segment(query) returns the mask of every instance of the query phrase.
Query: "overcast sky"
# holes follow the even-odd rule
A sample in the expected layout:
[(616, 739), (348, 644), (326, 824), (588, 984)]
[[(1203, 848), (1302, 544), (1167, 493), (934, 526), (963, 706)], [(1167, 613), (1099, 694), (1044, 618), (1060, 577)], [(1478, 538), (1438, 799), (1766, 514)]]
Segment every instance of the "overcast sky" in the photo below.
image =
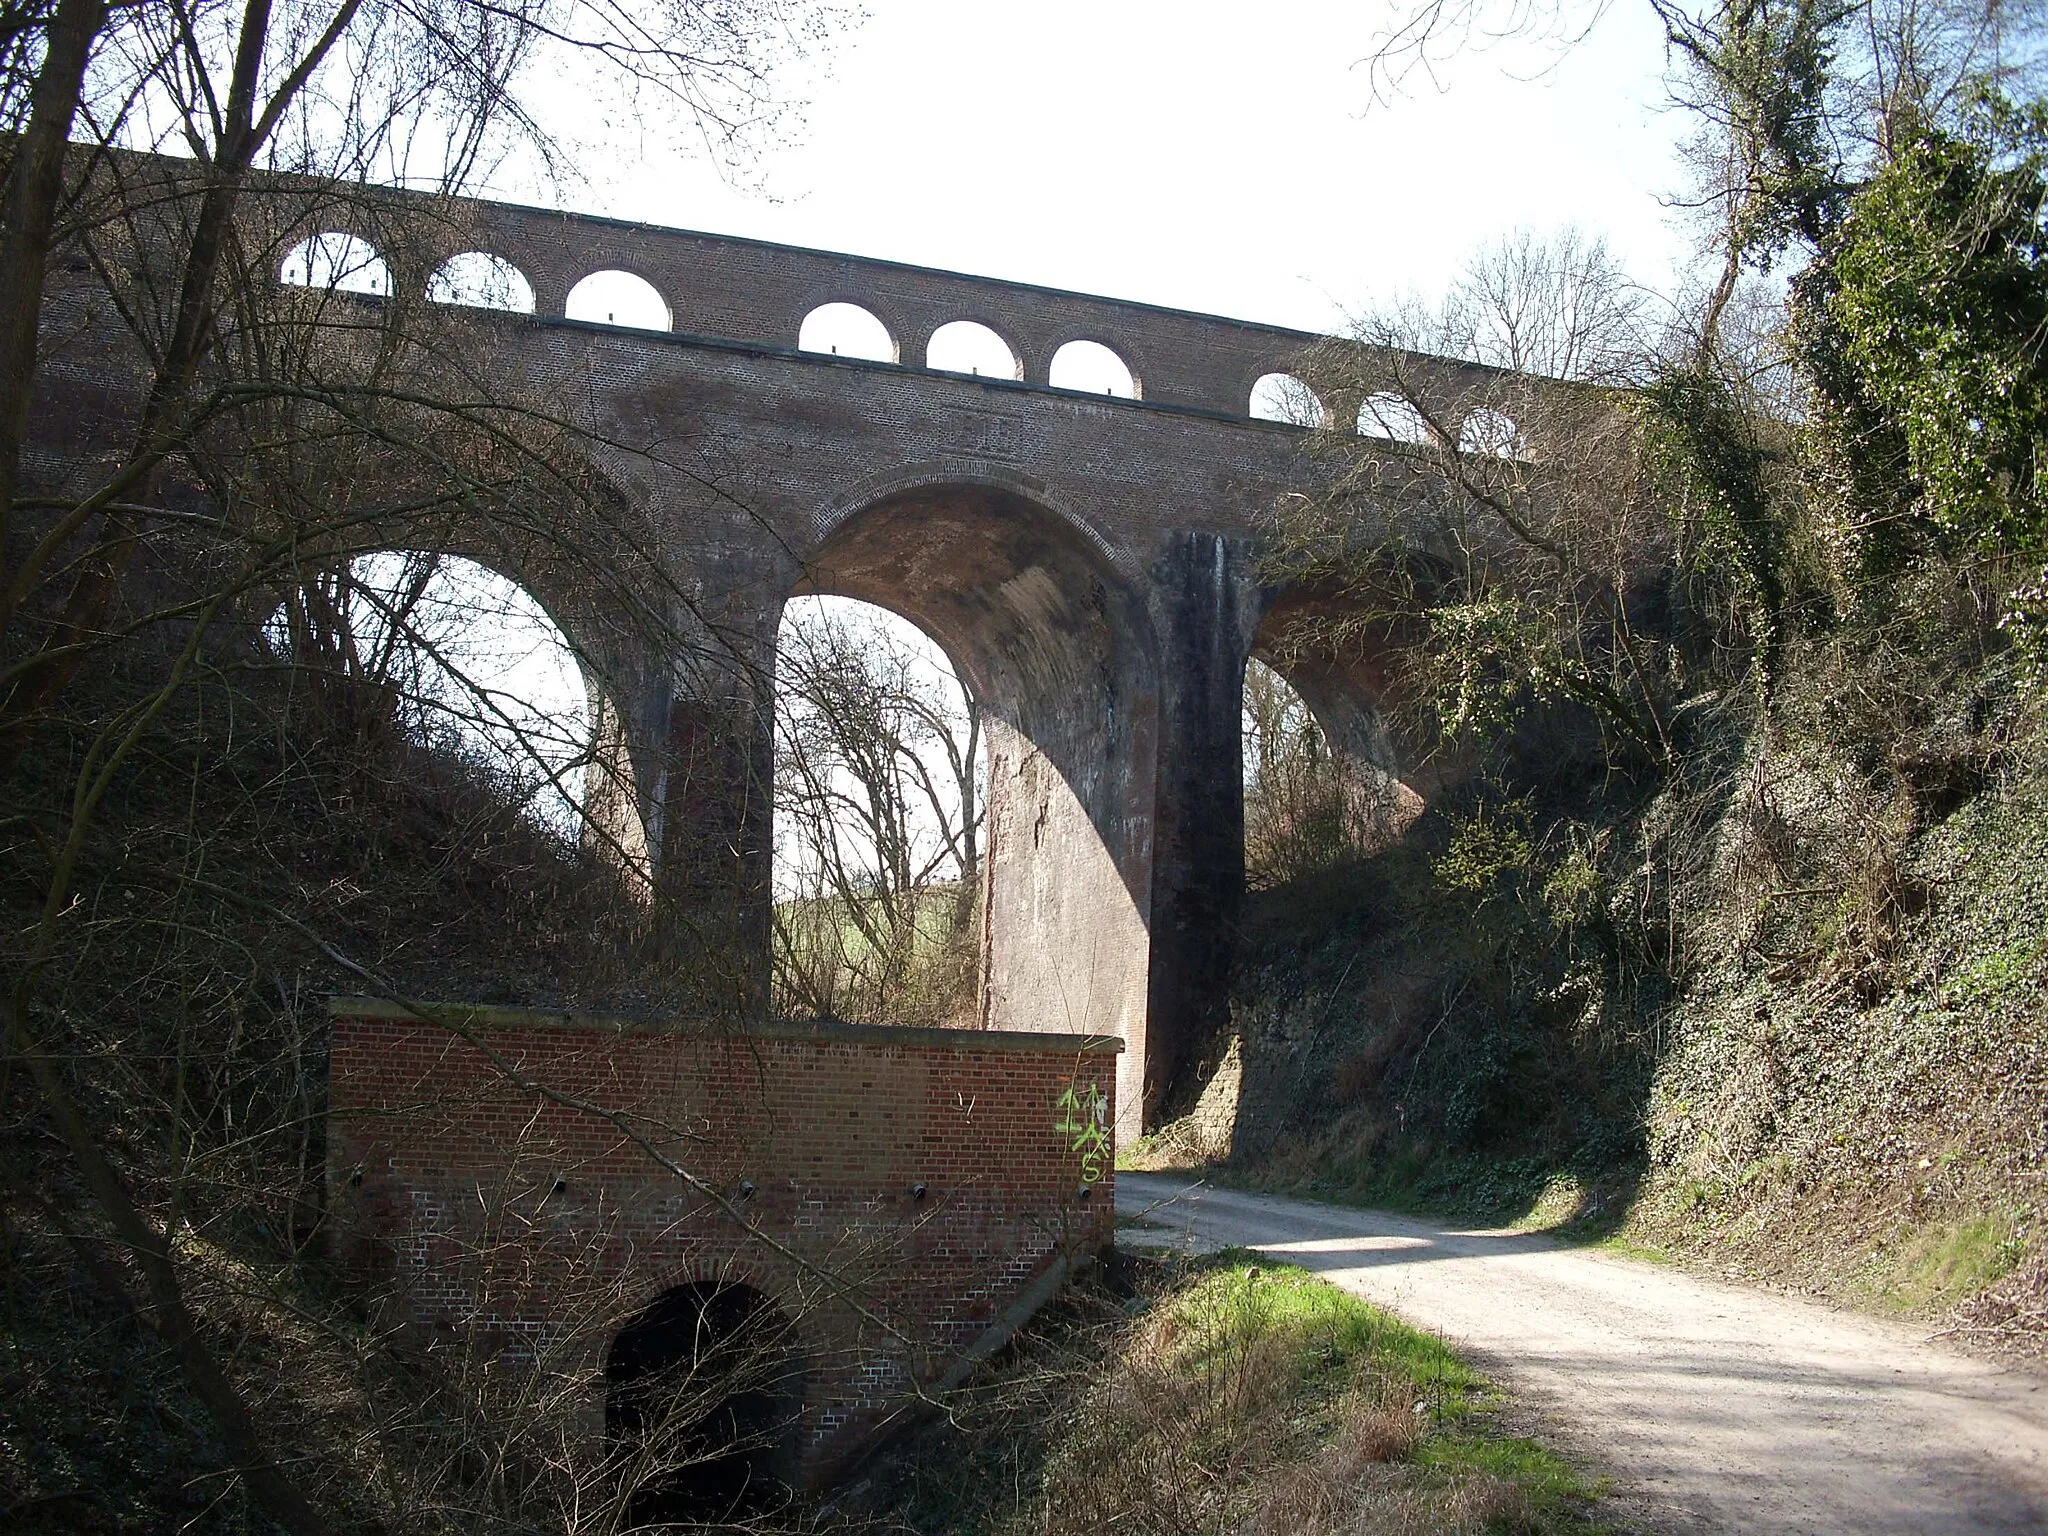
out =
[(827, 74), (800, 69), (785, 84), (809, 102), (801, 135), (764, 157), (759, 189), (728, 186), (708, 160), (651, 147), (562, 194), (572, 206), (651, 222), (784, 241), (1315, 329), (1410, 288), (1434, 294), (1473, 248), (1519, 226), (1545, 231), (1569, 223), (1605, 237), (1639, 279), (1664, 287), (1687, 242), (1660, 201), (1681, 185), (1673, 144), (1685, 125), (1662, 109), (1663, 48), (1647, 4), (1625, 0), (1569, 55), (1522, 43), (1463, 56), (1435, 88), (1422, 79), (1392, 106), (1371, 106), (1363, 59), (1388, 13), (1382, 1), (1286, 0), (1258, 7), (1131, 0), (1043, 0), (1000, 6), (949, 0), (867, 0), (868, 19), (828, 49)]

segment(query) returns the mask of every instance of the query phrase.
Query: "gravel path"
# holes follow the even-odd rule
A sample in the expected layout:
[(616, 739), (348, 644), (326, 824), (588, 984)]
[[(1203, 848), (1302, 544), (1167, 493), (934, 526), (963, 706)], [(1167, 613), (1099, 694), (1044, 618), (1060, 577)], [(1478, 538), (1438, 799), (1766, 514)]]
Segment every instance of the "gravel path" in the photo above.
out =
[(1406, 1217), (1192, 1185), (1186, 1177), (1118, 1173), (1116, 1198), (1123, 1243), (1201, 1251), (1228, 1244), (1254, 1247), (1304, 1266), (1459, 1345), (1544, 1419), (1562, 1445), (1614, 1477), (1623, 1518), (1668, 1532), (1819, 1533), (2048, 1533), (2048, 1377), (1949, 1353), (1909, 1329), (1785, 1297), (1520, 1234), (1450, 1228)]

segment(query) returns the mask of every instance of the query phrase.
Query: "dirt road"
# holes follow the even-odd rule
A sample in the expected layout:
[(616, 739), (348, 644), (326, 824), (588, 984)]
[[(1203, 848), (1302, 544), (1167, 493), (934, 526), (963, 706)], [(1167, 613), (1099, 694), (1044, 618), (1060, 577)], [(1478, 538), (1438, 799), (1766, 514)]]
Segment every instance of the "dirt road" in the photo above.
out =
[(1236, 1243), (1293, 1261), (1450, 1339), (1545, 1418), (1564, 1447), (1614, 1476), (1624, 1517), (1669, 1532), (1820, 1533), (2048, 1533), (2048, 1377), (1981, 1363), (1931, 1345), (1911, 1330), (1775, 1295), (1524, 1235), (1450, 1228), (1400, 1216), (1202, 1187), (1180, 1176), (1117, 1174), (1118, 1215), (1147, 1223), (1122, 1229), (1119, 1241), (1200, 1250)]

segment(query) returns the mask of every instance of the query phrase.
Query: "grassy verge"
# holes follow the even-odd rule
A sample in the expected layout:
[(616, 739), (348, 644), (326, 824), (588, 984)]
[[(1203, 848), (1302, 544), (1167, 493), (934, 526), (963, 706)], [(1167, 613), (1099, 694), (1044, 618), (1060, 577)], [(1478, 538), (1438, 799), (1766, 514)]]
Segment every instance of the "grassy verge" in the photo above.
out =
[(876, 1529), (992, 1536), (1056, 1536), (1110, 1530), (1134, 1533), (1443, 1533), (1521, 1532), (1536, 1536), (1591, 1536), (1597, 1487), (1555, 1452), (1502, 1426), (1503, 1396), (1444, 1344), (1305, 1272), (1240, 1250), (1197, 1261), (1121, 1261), (1131, 1295), (1083, 1294), (1031, 1332), (1002, 1368), (959, 1405), (951, 1419), (899, 1451), (877, 1475)]

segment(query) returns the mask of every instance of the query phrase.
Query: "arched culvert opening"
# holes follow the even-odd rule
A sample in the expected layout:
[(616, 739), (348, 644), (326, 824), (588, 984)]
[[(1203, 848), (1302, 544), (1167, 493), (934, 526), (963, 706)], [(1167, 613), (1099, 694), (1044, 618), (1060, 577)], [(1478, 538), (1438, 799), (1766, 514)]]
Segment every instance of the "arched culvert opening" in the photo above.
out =
[(538, 600), (516, 582), (469, 558), (417, 551), (367, 553), (306, 574), (285, 591), (263, 626), (271, 654), (291, 664), (295, 701), (314, 733), (366, 753), (402, 748), (480, 780), (546, 828), (570, 837), (580, 825), (593, 738), (592, 691), (563, 631)]
[(1018, 490), (990, 484), (945, 483), (886, 494), (838, 522), (807, 562), (797, 593), (847, 596), (900, 613), (943, 647), (979, 704), (988, 778), (977, 1022), (992, 1028), (1119, 1035), (1128, 1043), (1119, 1071), (1119, 1112), (1129, 1129), (1142, 1113), (1159, 704), (1156, 646), (1145, 607), (1098, 545), (1079, 525)]
[(625, 1529), (741, 1523), (773, 1514), (789, 1503), (799, 1482), (805, 1372), (790, 1319), (760, 1291), (729, 1282), (693, 1282), (668, 1291), (615, 1335), (605, 1356), (605, 1430), (608, 1453), (619, 1478)]
[(885, 608), (843, 597), (805, 596), (787, 602), (778, 632), (775, 715), (773, 962), (777, 1010), (786, 1016), (965, 1027), (979, 1024), (979, 930), (988, 777), (979, 705), (942, 646), (909, 621)]

